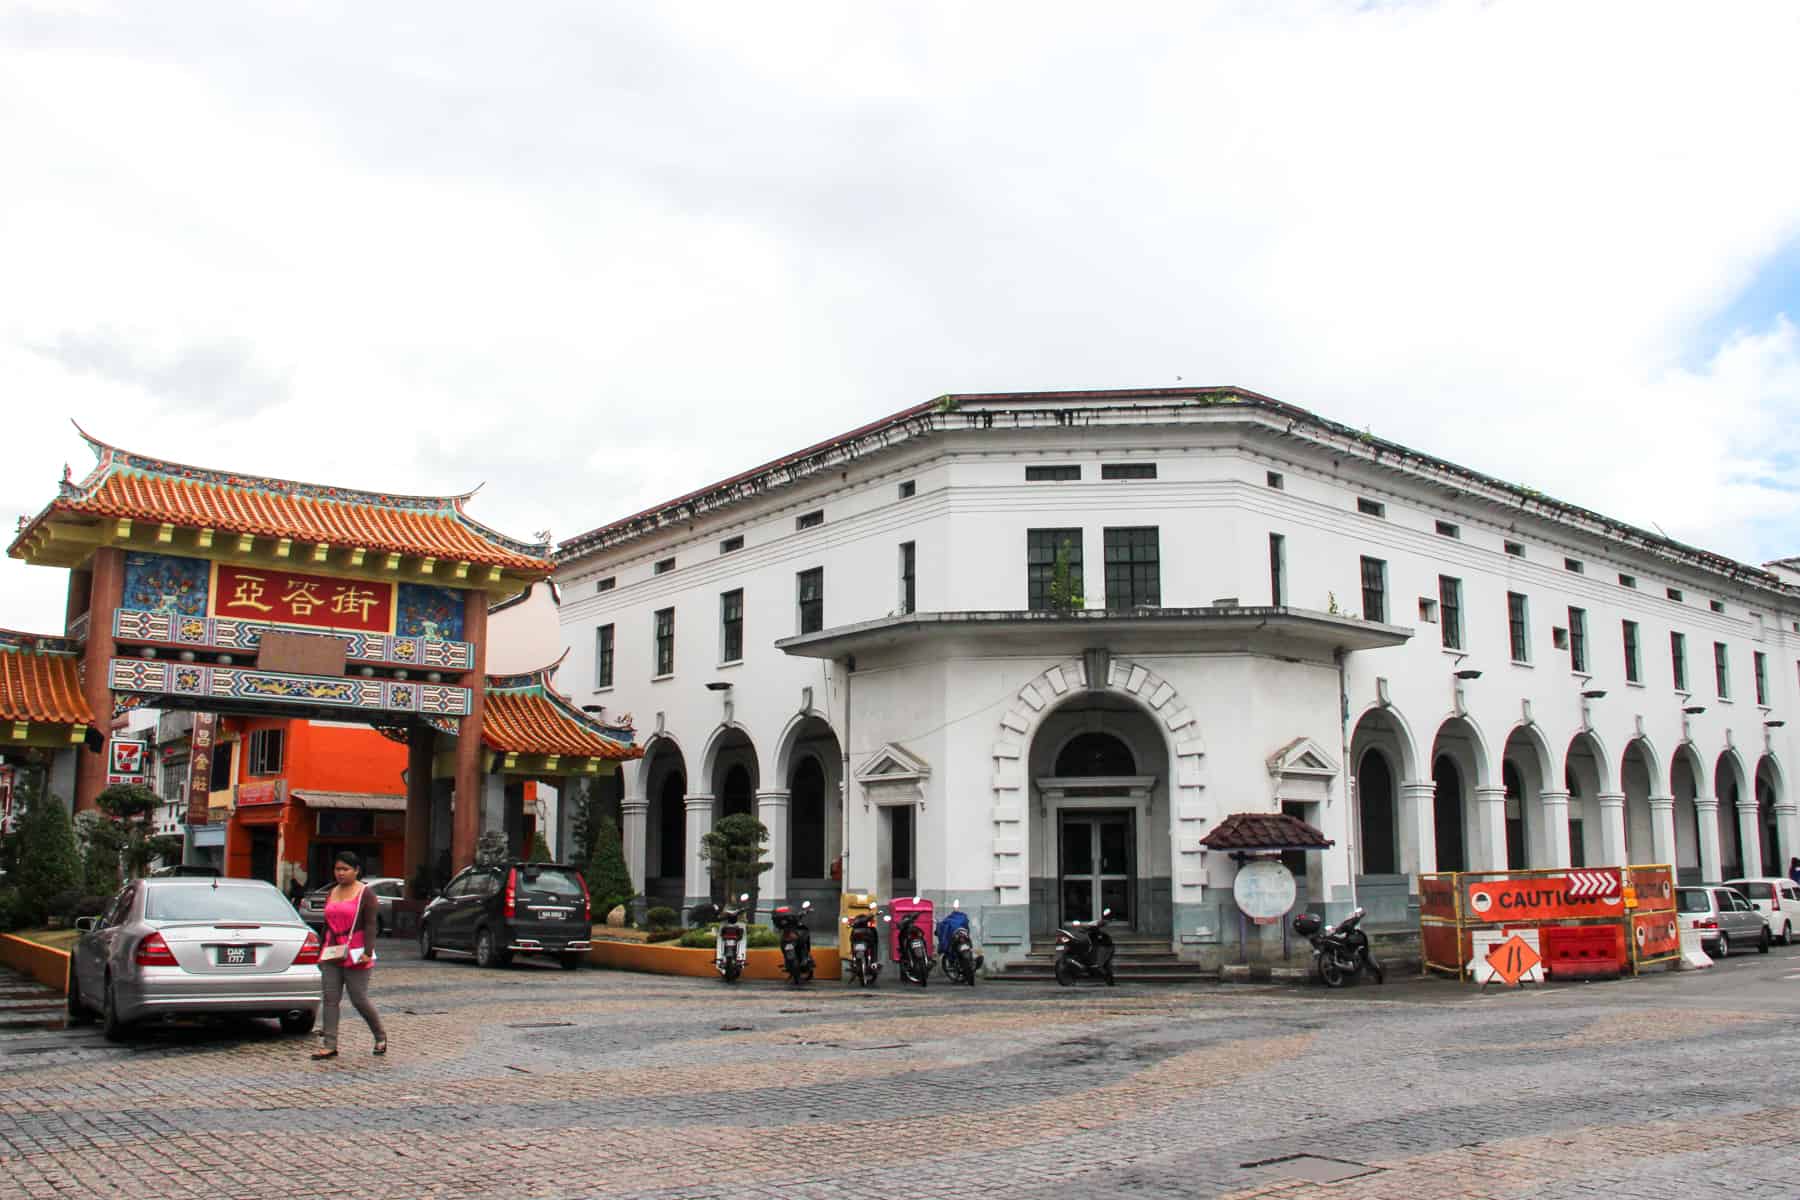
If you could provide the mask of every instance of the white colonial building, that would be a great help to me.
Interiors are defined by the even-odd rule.
[[[563,543],[558,556],[566,688],[579,702],[634,716],[646,757],[625,771],[619,796],[629,862],[647,897],[673,905],[709,895],[698,839],[724,813],[755,812],[773,834],[762,905],[810,898],[829,915],[842,889],[960,898],[1001,960],[1098,906],[1200,960],[1237,937],[1233,860],[1200,840],[1232,812],[1288,812],[1323,830],[1331,849],[1294,856],[1304,902],[1332,916],[1359,902],[1391,927],[1416,919],[1416,875],[1438,870],[1674,861],[1685,880],[1784,870],[1800,839],[1789,770],[1800,647],[1800,574],[1787,563],[1760,569],[1689,547],[1237,389],[947,396]]]

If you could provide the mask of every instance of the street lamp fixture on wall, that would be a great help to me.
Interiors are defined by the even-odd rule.
[[[1464,668],[1454,672],[1455,678],[1459,680],[1473,680],[1481,678],[1483,673],[1480,669],[1472,668]]]

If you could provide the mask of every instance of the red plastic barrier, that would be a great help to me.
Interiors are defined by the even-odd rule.
[[[1587,978],[1614,978],[1622,974],[1626,965],[1623,931],[1617,925],[1544,925],[1539,929],[1540,947],[1546,970],[1552,978],[1561,980]]]

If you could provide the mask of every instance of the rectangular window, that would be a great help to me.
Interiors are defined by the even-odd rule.
[[[596,690],[611,688],[614,683],[615,626],[611,623],[596,628],[595,660],[596,664],[595,683]]]
[[[1269,564],[1270,572],[1271,604],[1278,607],[1285,605],[1286,600],[1285,585],[1285,535],[1270,533],[1269,538]]]
[[[612,576],[608,576],[600,579],[596,583],[595,591],[600,594],[614,589],[616,585],[616,577]]]
[[[1453,538],[1460,538],[1460,528],[1456,524],[1438,519],[1435,523],[1435,531],[1438,535]]]
[[[1579,574],[1585,573],[1585,566],[1582,561],[1567,557],[1565,557],[1564,564],[1565,570]]]
[[[910,541],[900,544],[900,612],[907,615],[916,611],[916,543]]]
[[[804,530],[821,526],[824,522],[824,513],[822,509],[802,514],[795,520],[796,530]]]
[[[1527,597],[1522,594],[1509,592],[1507,596],[1510,652],[1512,661],[1523,663],[1529,662],[1529,623]]]
[[[665,608],[654,612],[654,674],[659,677],[673,675],[674,661],[675,608]]]
[[[1043,466],[1026,466],[1025,477],[1028,482],[1051,481],[1078,481],[1081,477],[1081,467],[1077,465],[1047,465]]]
[[[1437,623],[1438,602],[1428,597],[1419,597],[1418,602],[1419,621],[1426,623]]]
[[[1767,705],[1767,666],[1766,653],[1759,651],[1753,651],[1753,679],[1755,690],[1756,704],[1761,705]]]
[[[1621,572],[1617,577],[1619,585],[1627,588],[1636,589],[1638,585],[1636,577]]]
[[[1028,608],[1035,611],[1051,610],[1059,607],[1058,598],[1053,596],[1053,585],[1056,581],[1058,556],[1062,556],[1066,569],[1067,600],[1083,595],[1082,546],[1082,530],[1078,528],[1028,529],[1027,541]],[[1083,605],[1073,604],[1077,609]]]
[[[1569,644],[1572,671],[1587,672],[1587,642],[1586,613],[1584,609],[1571,607],[1568,609],[1569,627]]]
[[[1688,691],[1688,679],[1685,640],[1685,634],[1672,631],[1670,637],[1672,669],[1674,688],[1679,691]]]
[[[823,567],[817,567],[796,573],[796,578],[799,633],[804,634],[817,632],[823,629]]]
[[[1357,501],[1357,510],[1362,514],[1380,518],[1385,516],[1385,504],[1371,499],[1359,497]]]
[[[656,562],[653,567],[653,575],[659,575],[673,571],[676,565],[676,559],[671,557]]]
[[[1387,618],[1386,593],[1387,588],[1386,561],[1364,556],[1361,560],[1362,615],[1365,620],[1385,622]]]
[[[216,749],[211,759],[209,774],[209,791],[221,791],[231,787],[234,772],[233,765],[233,750],[234,742],[223,741],[216,743]]]
[[[1637,622],[1627,620],[1622,622],[1625,672],[1627,682],[1636,683],[1641,681],[1639,650],[1639,627]]]
[[[898,489],[898,498],[903,500],[913,497],[916,493],[916,481],[910,480],[899,482]]]
[[[1273,489],[1280,490],[1284,490],[1285,482],[1284,477],[1281,473],[1269,470],[1266,474],[1266,485]]]
[[[1463,649],[1462,622],[1462,584],[1460,579],[1446,576],[1439,576],[1439,602],[1441,617],[1441,638],[1444,649]]]
[[[1716,600],[1709,600],[1709,609],[1714,613],[1723,614],[1725,611],[1725,605],[1722,601]]]
[[[1525,547],[1520,543],[1512,541],[1503,541],[1503,548],[1505,553],[1510,556],[1525,557]]]
[[[283,767],[284,731],[279,727],[252,731],[248,736],[246,774],[252,776],[280,775]]]
[[[1671,587],[1665,589],[1667,599],[1672,601],[1679,602],[1683,601],[1684,596],[1681,590]]]
[[[720,599],[721,627],[721,663],[732,663],[741,661],[743,657],[743,589],[734,589],[721,594]]]
[[[1108,463],[1101,466],[1103,480],[1118,480],[1157,479],[1157,463]]]
[[[1714,648],[1716,694],[1720,699],[1728,699],[1730,695],[1730,686],[1727,648],[1725,643],[1715,641]]]
[[[1124,610],[1144,606],[1160,606],[1160,577],[1159,532],[1157,527],[1123,527],[1104,529],[1106,603],[1109,610]]]
[[[744,538],[741,534],[720,541],[719,550],[720,555],[732,553],[742,549],[744,545]]]

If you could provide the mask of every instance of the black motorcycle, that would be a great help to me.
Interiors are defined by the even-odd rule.
[[[1102,910],[1101,917],[1092,923],[1072,922],[1067,927],[1059,928],[1055,964],[1055,976],[1060,986],[1072,986],[1078,978],[1102,978],[1107,986],[1116,986],[1113,967],[1115,947],[1112,939],[1105,929],[1112,911],[1108,908]]]
[[[728,985],[737,981],[747,960],[748,938],[742,915],[749,898],[747,893],[741,896],[737,907],[721,909],[719,913],[720,922],[715,937],[715,967]]]
[[[850,927],[849,940],[851,952],[850,972],[860,986],[867,987],[877,983],[881,968],[879,920],[874,912],[859,914],[853,918],[841,918]]]
[[[811,909],[810,901],[806,901],[796,910],[784,905],[773,910],[772,921],[780,936],[780,946],[783,957],[783,968],[794,986],[813,981],[815,965],[811,952],[811,934],[806,922],[806,915]]]
[[[1378,983],[1384,982],[1385,973],[1372,954],[1367,934],[1359,927],[1366,911],[1359,906],[1336,925],[1323,925],[1314,913],[1301,913],[1292,920],[1295,932],[1308,939],[1313,948],[1316,972],[1327,987],[1338,988],[1357,981],[1365,971]]]
[[[971,932],[965,916],[950,930],[938,947],[940,964],[946,978],[952,982],[974,986],[978,973],[984,964],[984,956],[975,951]],[[953,911],[960,916],[960,901]]]
[[[933,964],[928,953],[925,931],[917,926],[919,912],[908,912],[902,915],[898,934],[899,948],[898,971],[903,982],[916,982],[922,988],[928,986]]]

